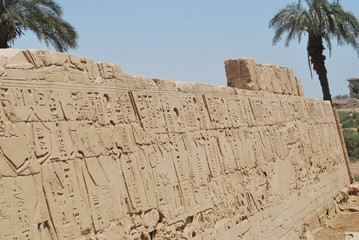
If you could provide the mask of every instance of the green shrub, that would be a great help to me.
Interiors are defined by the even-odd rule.
[[[343,134],[347,150],[350,160],[351,161],[356,161],[359,157],[359,135],[357,131],[359,127],[359,113],[353,112],[346,112],[340,111],[338,112],[342,127],[344,129]],[[357,130],[355,131],[349,130],[349,128],[351,129],[356,128]]]
[[[350,88],[353,95],[353,97],[358,99],[359,97],[359,83],[351,83],[347,86]]]
[[[349,112],[339,111],[338,113],[340,121],[343,122],[347,120],[352,118],[351,112]]]
[[[342,124],[342,128],[359,128],[359,113],[355,112],[349,112],[339,111],[338,113],[340,121]]]
[[[351,161],[356,161],[358,158],[359,160],[359,135],[350,131],[346,130],[344,130],[344,133],[343,133],[346,146],[349,157]]]
[[[358,147],[356,148],[352,151],[352,155],[354,156],[358,156],[359,159],[359,148]]]
[[[354,176],[354,180],[357,181],[359,181],[359,175],[355,175],[357,176]]]
[[[351,114],[353,115],[351,116],[353,119],[359,123],[359,113],[356,112]]]
[[[333,99],[347,99],[348,98],[348,94],[340,95],[341,94],[334,96]]]
[[[354,119],[348,119],[342,122],[342,128],[358,128],[359,126],[358,122]]]

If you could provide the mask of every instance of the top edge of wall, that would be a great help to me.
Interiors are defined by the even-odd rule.
[[[301,80],[295,76],[293,72],[290,68],[277,66],[272,64],[259,64],[255,62],[255,60],[248,58],[234,58],[225,60],[225,66],[227,81],[227,85],[234,88],[250,90],[263,91],[279,94],[289,95],[304,96],[304,93]]]
[[[228,86],[222,86],[193,82],[183,82],[171,80],[138,76],[134,76],[123,73],[121,68],[116,64],[112,64],[104,62],[97,62],[87,57],[82,57],[72,54],[55,52],[44,49],[13,49],[0,49],[0,75],[1,79],[33,81],[56,83],[62,83],[105,86],[132,89],[160,91],[169,90],[187,93],[200,92],[214,93],[239,94],[250,91],[277,94],[303,96],[303,90],[300,79],[296,78],[290,69],[273,65],[266,65],[256,64],[253,59],[243,58],[226,60],[225,64]]]

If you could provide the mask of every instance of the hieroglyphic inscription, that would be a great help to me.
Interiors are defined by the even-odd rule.
[[[321,192],[307,199],[305,192],[320,184],[321,178],[332,176],[338,188],[345,183],[343,172],[345,162],[332,109],[328,103],[298,96],[250,91],[236,92],[235,90],[203,85],[176,83],[163,80],[131,77],[122,73],[118,66],[104,63],[96,63],[86,58],[34,50],[15,53],[4,58],[12,65],[5,66],[0,88],[0,239],[27,239],[221,239],[222,235],[239,225],[244,226],[238,236],[253,234],[251,239],[280,233],[284,219],[295,218],[304,210],[298,206],[292,215],[280,216],[278,209],[289,209],[313,198],[320,208],[324,203],[319,200]],[[283,86],[294,91],[296,87],[281,81],[283,73],[270,66],[275,83],[266,87],[281,93]],[[258,225],[262,221],[271,221],[258,233],[247,230]],[[27,67],[15,72],[16,61]],[[262,73],[260,81],[264,81],[270,74]],[[292,224],[304,221],[305,216]],[[292,231],[289,227],[282,231]]]
[[[335,133],[335,126],[329,122],[325,122],[321,125],[312,120],[305,122],[295,122],[304,111],[306,117],[309,111],[322,115],[324,107],[320,105],[300,102],[297,108],[288,100],[273,99],[269,102],[259,98],[232,97],[207,95],[202,98],[197,95],[166,95],[161,99],[155,95],[132,91],[106,95],[102,92],[70,91],[65,92],[70,100],[62,100],[56,92],[45,89],[41,91],[48,97],[58,96],[52,101],[57,104],[48,104],[50,112],[45,121],[39,117],[41,109],[33,108],[26,119],[31,119],[29,132],[32,137],[34,155],[43,166],[42,173],[47,180],[44,186],[46,197],[50,202],[49,211],[54,212],[56,234],[63,239],[72,239],[84,232],[110,229],[111,222],[117,221],[131,213],[140,213],[150,209],[159,209],[164,216],[174,220],[206,208],[213,208],[211,203],[219,206],[230,201],[232,192],[236,192],[233,181],[241,183],[238,194],[243,200],[237,199],[233,206],[242,218],[251,216],[270,205],[277,194],[284,198],[293,191],[305,187],[305,181],[316,181],[326,168],[323,164],[324,159],[316,158],[315,163],[312,155],[328,151],[334,147],[330,140],[319,144],[320,138],[330,139]],[[302,180],[284,192],[272,189],[270,180],[262,181],[256,180],[270,178],[274,174],[275,168],[267,163],[292,160],[295,177]],[[59,118],[59,114],[51,115],[62,105],[64,119],[73,120],[68,125]],[[310,159],[312,168],[308,173],[303,171],[306,159]],[[114,172],[123,189],[116,188],[112,179]],[[4,129],[4,137],[19,138],[17,134],[10,134],[8,128]],[[273,116],[283,119],[275,125],[268,125]],[[7,115],[21,116],[16,112],[19,105],[10,103],[14,112]],[[303,137],[310,142],[319,142],[313,146],[299,140]],[[228,214],[218,209],[218,220]],[[31,233],[24,221],[23,234]],[[9,217],[3,213],[4,224],[9,225]],[[330,158],[336,166],[340,163],[334,158]],[[108,174],[108,163],[113,167]],[[249,191],[253,188],[257,188],[255,192]],[[335,155],[340,159],[340,152]],[[21,209],[22,215],[27,212]]]

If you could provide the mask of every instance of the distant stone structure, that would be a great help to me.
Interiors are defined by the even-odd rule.
[[[95,62],[85,57],[39,50],[25,50],[7,49],[0,52],[0,239],[38,239],[43,240],[98,239],[102,240],[133,239],[151,240],[158,239],[219,239],[223,240],[240,239],[302,239],[304,229],[313,227],[327,214],[335,210],[337,192],[350,182],[346,155],[335,112],[329,102],[304,97],[300,80],[288,68],[257,64],[252,59],[229,59],[225,64],[229,87],[132,76],[123,73],[118,65]]]
[[[350,78],[346,80],[350,83],[348,84],[354,84],[359,83],[359,78]],[[349,92],[349,97],[351,98],[355,98],[353,90],[349,85],[350,94]]]

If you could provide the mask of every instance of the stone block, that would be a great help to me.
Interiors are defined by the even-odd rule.
[[[225,65],[227,80],[227,84],[228,86],[242,89],[253,90],[260,90],[260,86],[258,86],[258,82],[256,70],[256,64],[254,60],[252,59],[245,58],[242,58],[238,59],[229,59],[225,61]]]
[[[24,53],[25,52],[19,51],[17,53],[10,57],[8,57],[7,61],[6,68],[11,69],[31,69],[35,66],[33,64],[28,61],[28,59]]]
[[[288,68],[284,67],[279,67],[275,65],[271,64],[257,64],[253,59],[243,58],[239,58],[237,59],[229,59],[225,61],[225,65],[227,80],[227,85],[231,87],[250,90],[258,90],[267,92],[271,92],[279,94],[293,95],[304,96],[303,90],[300,79],[296,78],[292,70]]]

